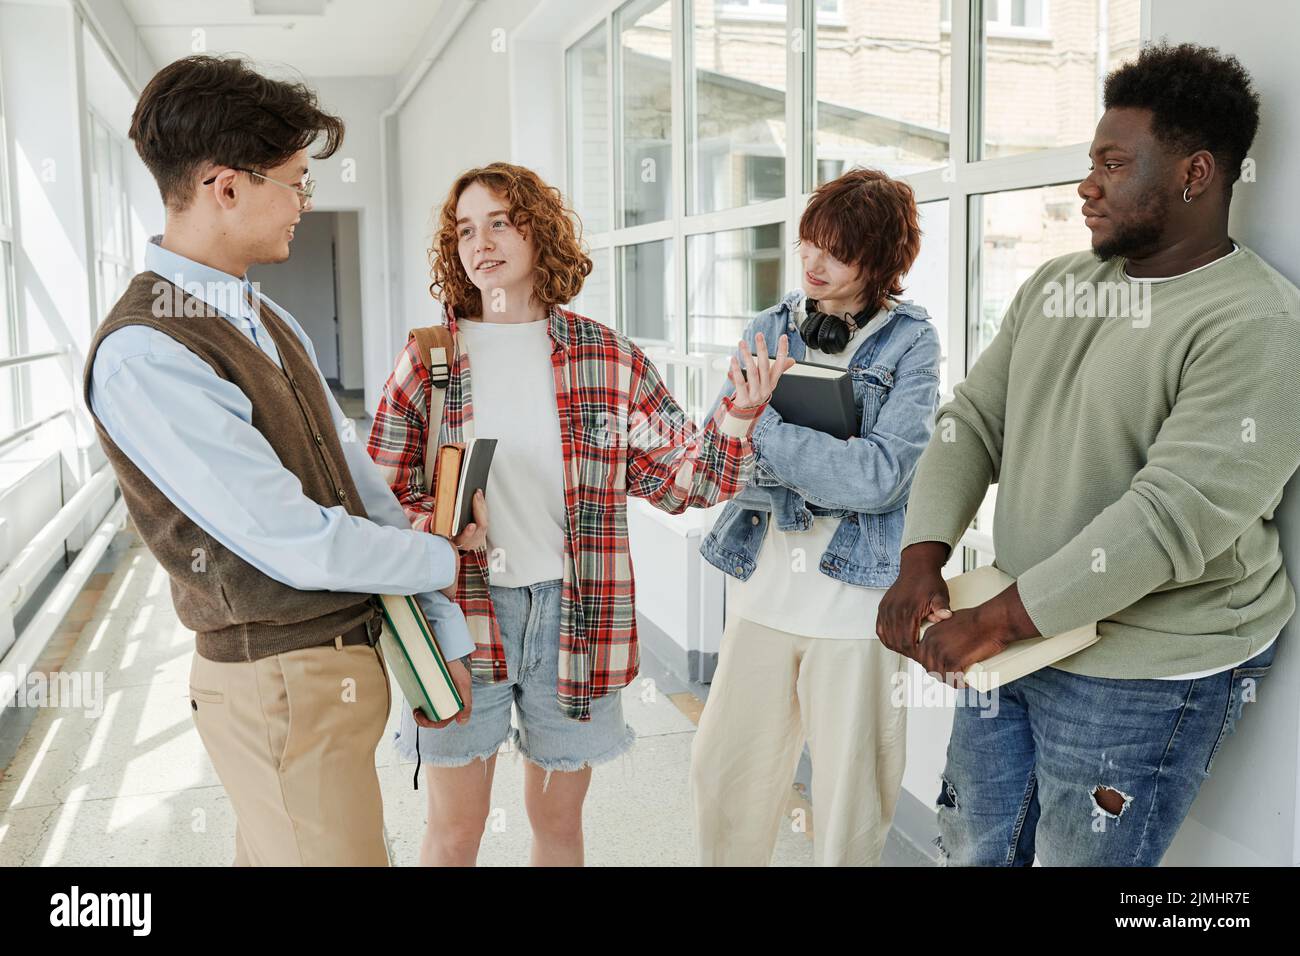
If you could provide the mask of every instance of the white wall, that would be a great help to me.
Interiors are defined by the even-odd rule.
[[[110,47],[114,58],[124,72],[134,90],[141,89],[159,68],[138,35],[136,26],[121,0],[74,0],[87,20],[103,36]]]
[[[88,253],[78,120],[81,107],[76,93],[73,47],[73,17],[64,7],[0,3],[0,56],[6,100],[6,125],[12,144],[10,172],[14,182],[14,227],[18,240],[15,265],[20,325],[29,331],[25,349],[32,351],[72,344],[79,366],[95,324],[90,314]],[[55,410],[59,402],[51,401],[45,411]]]
[[[312,341],[320,368],[327,378],[338,378],[338,357],[335,316],[335,288],[333,268],[333,245],[336,213],[311,211],[304,214],[296,228],[290,257],[286,262],[255,266],[249,270],[249,278],[259,284],[259,289],[295,318]]]
[[[344,387],[361,388],[364,380],[366,411],[373,413],[397,352],[388,337],[384,286],[383,227],[384,216],[380,145],[381,133],[380,116],[396,96],[392,77],[310,77],[306,81],[316,89],[321,107],[343,117],[347,129],[341,150],[328,160],[311,160],[312,176],[317,182],[312,208],[319,211],[356,211],[358,215],[358,252],[360,264],[360,329],[350,326],[354,340],[359,336],[362,367],[345,372]]]
[[[1256,164],[1257,181],[1236,184],[1230,225],[1232,237],[1247,244],[1294,283],[1300,284],[1300,225],[1296,219],[1295,184],[1300,181],[1300,65],[1289,38],[1300,36],[1300,6],[1288,0],[1255,0],[1245,5],[1223,3],[1219,0],[1151,0],[1151,37],[1213,45],[1236,56],[1251,74],[1262,99],[1260,131],[1250,153]],[[1294,617],[1281,637],[1272,672],[1259,683],[1257,702],[1247,706],[1237,731],[1216,756],[1212,776],[1204,786],[1165,861],[1169,864],[1293,865],[1300,862],[1300,828],[1296,827],[1300,772],[1300,656],[1295,645],[1300,635],[1300,625]],[[1300,583],[1300,477],[1289,483],[1278,518],[1291,581]]]
[[[484,0],[478,3],[396,115],[397,162],[400,169],[395,191],[400,207],[396,254],[399,327],[394,332],[389,363],[405,342],[408,328],[435,322],[441,314],[429,293],[428,250],[432,240],[432,211],[440,208],[456,175],[470,167],[511,158],[509,60],[507,53],[492,49],[497,29],[508,38],[534,6],[525,0]],[[558,128],[549,135],[560,136]]]
[[[363,320],[364,311],[362,278],[359,266],[362,256],[358,213],[340,212],[334,215],[335,227],[337,306],[339,316],[340,362],[340,383],[344,389],[362,389],[364,385]],[[378,250],[373,247],[366,249],[372,263],[379,259]],[[375,324],[381,324],[382,313],[372,313]],[[377,223],[380,217],[372,217]]]

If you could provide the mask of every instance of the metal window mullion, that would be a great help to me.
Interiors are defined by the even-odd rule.
[[[978,4],[955,3],[951,4],[950,45],[950,153],[948,183],[949,242],[948,255],[948,366],[950,386],[964,378],[967,366],[967,327],[969,259],[972,248],[969,242],[969,212],[965,188],[970,161],[970,115],[976,100],[971,63],[973,53],[970,42],[972,5],[979,14]]]
[[[682,223],[682,232],[688,236],[759,226],[784,221],[789,207],[785,200],[770,200],[765,202],[746,205],[724,210],[685,217]]]
[[[80,9],[74,8],[71,23],[74,57],[74,94],[78,124],[80,167],[77,182],[79,186],[83,224],[85,230],[84,261],[89,264],[95,261],[98,242],[94,212],[86,201],[86,197],[94,194],[91,178],[93,163],[90,140],[91,128],[91,115],[87,104],[84,38],[84,22]],[[88,332],[93,333],[98,324],[99,308],[97,282],[87,280]]]
[[[787,145],[786,188],[783,245],[788,250],[798,232],[798,223],[803,207],[802,195],[807,173],[808,157],[816,135],[810,136],[810,119],[805,108],[808,97],[807,89],[813,86],[809,72],[812,64],[814,36],[808,28],[808,8],[815,5],[815,0],[788,0],[786,23],[786,111]],[[783,264],[783,288],[792,289],[798,281],[799,269],[795,255],[786,255]],[[793,42],[798,36],[800,43]]]
[[[613,233],[613,246],[620,247],[639,244],[665,239],[669,239],[673,237],[675,226],[670,219],[623,228]]]
[[[675,316],[667,337],[679,353],[686,352],[687,294],[686,252],[683,224],[687,208],[687,184],[690,178],[685,165],[690,159],[686,141],[686,93],[687,73],[694,69],[687,38],[691,0],[669,0],[671,7],[672,36],[670,53],[670,126],[672,142],[670,152],[674,159],[669,181],[672,197],[670,212],[672,223],[672,267],[671,290]],[[674,60],[681,65],[678,69],[671,69]]]
[[[617,27],[617,10],[613,8],[605,18],[607,42],[607,95],[609,183],[610,189],[608,205],[611,243],[610,261],[611,271],[610,295],[614,329],[626,333],[627,326],[622,299],[622,253],[616,244],[622,224],[622,170],[620,161],[622,134],[621,78],[622,62],[621,44]]]

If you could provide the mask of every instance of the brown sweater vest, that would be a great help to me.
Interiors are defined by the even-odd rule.
[[[117,476],[129,514],[148,548],[169,575],[174,605],[182,624],[195,631],[198,654],[213,661],[247,661],[323,643],[378,614],[368,594],[297,590],[259,571],[208,534],[171,502],[116,445],[91,411],[100,442]],[[351,515],[366,516],[346,463],[318,372],[298,337],[266,306],[261,309],[262,320],[278,350],[283,370],[226,319],[154,272],[137,274],[96,333],[89,348],[82,382],[86,409],[91,409],[92,368],[100,342],[113,331],[128,325],[146,325],[169,335],[207,362],[219,376],[237,385],[252,403],[252,424],[266,438],[282,464],[300,480],[304,495],[324,507],[343,506]]]

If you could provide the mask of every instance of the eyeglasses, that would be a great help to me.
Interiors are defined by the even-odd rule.
[[[300,185],[285,183],[248,168],[231,166],[234,170],[244,172],[280,186],[291,189],[297,193],[302,203],[310,201],[314,192],[315,181],[308,176]],[[219,173],[202,182],[205,186],[213,183]]]

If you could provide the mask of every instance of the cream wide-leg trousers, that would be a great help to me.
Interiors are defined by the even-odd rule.
[[[854,640],[804,637],[735,618],[724,631],[718,665],[693,745],[690,777],[699,859],[702,865],[760,866],[769,864],[779,827],[801,823],[785,813],[805,738],[811,755],[814,852],[816,865],[875,865],[879,860],[898,800],[905,760],[906,706],[897,693],[897,674],[905,672],[906,659],[873,639]]]

